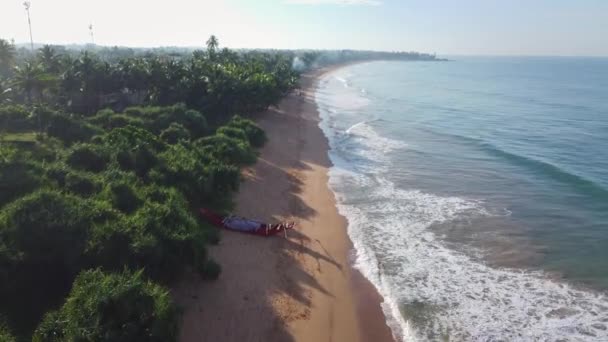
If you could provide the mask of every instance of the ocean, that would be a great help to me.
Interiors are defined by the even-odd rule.
[[[455,57],[449,62],[375,62],[347,66],[323,77],[315,94],[322,121],[321,126],[330,143],[330,186],[336,195],[340,213],[347,218],[349,235],[355,247],[353,263],[375,286],[384,298],[383,309],[393,333],[403,341],[608,341],[608,141],[608,58]]]

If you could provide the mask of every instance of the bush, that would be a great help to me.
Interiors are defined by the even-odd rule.
[[[43,180],[41,176],[42,170],[38,164],[23,159],[23,154],[15,152],[18,151],[8,146],[0,146],[0,207],[5,204],[23,195],[31,192],[38,188],[43,184]]]
[[[92,176],[84,174],[72,172],[66,173],[65,181],[65,185],[66,189],[78,195],[86,197],[90,196],[99,191],[99,185]]]
[[[66,165],[57,163],[53,163],[46,166],[45,170],[45,174],[48,179],[54,182],[53,186],[54,185],[61,187],[65,187],[66,179],[68,174],[71,170]]]
[[[249,138],[246,133],[243,129],[231,126],[224,126],[219,128],[216,132],[216,134],[222,134],[229,137],[240,140],[241,141],[245,141],[249,143]]]
[[[193,110],[186,110],[184,114],[183,118],[179,118],[177,121],[182,124],[190,130],[191,134],[194,138],[198,138],[203,136],[207,133],[208,129],[208,125],[206,120],[204,116],[200,112]]]
[[[142,178],[146,177],[148,173],[158,162],[157,154],[167,147],[160,139],[144,129],[131,126],[115,129],[103,136],[102,141],[108,151],[110,151],[115,157],[116,161],[121,169],[125,171],[134,171],[138,176]]]
[[[47,129],[47,133],[49,136],[58,138],[67,144],[71,144],[77,142],[89,141],[92,137],[100,132],[99,130],[89,124],[88,124],[64,114],[55,114],[49,120],[49,124]]]
[[[141,205],[129,214],[118,215],[115,220],[102,224],[96,224],[92,231],[87,250],[88,259],[96,265],[111,270],[119,270],[126,265],[132,268],[145,268],[146,274],[156,280],[169,281],[176,278],[188,267],[195,267],[205,261],[206,255],[205,247],[207,235],[207,231],[192,214],[182,194],[173,189],[164,188],[156,186],[139,187],[136,192],[142,193],[141,198],[145,198]]]
[[[189,143],[181,143],[173,145],[159,156],[161,162],[156,172],[157,177],[156,181],[164,185],[174,187],[178,189],[191,201],[197,201],[206,196],[209,191],[208,184],[209,178],[206,167],[206,159],[204,155],[200,154],[199,150]]]
[[[81,257],[85,247],[89,229],[92,223],[99,218],[103,211],[93,206],[89,202],[75,196],[65,194],[52,190],[41,190],[18,200],[7,206],[0,217],[0,238],[11,247],[14,256],[18,262],[30,262],[36,264],[51,265],[62,268],[77,269],[81,261]]]
[[[112,204],[115,208],[125,213],[130,213],[136,210],[141,204],[141,200],[136,194],[132,187],[126,183],[115,183],[109,185],[109,192]]]
[[[30,111],[24,106],[18,105],[8,105],[4,106],[0,106],[0,127],[10,132],[21,132],[35,129],[36,126],[32,124],[31,120],[29,119],[30,115]]]
[[[130,125],[132,126],[143,127],[144,123],[142,119],[124,114],[116,114],[113,110],[109,109],[103,109],[94,116],[86,120],[91,123],[102,127],[108,130],[125,127]]]
[[[84,170],[92,172],[101,172],[106,168],[109,161],[108,155],[98,146],[90,144],[80,144],[72,148],[68,153],[66,160],[69,166],[79,170]]]
[[[102,137],[102,143],[108,147],[111,150],[115,152],[124,151],[132,151],[140,147],[145,147],[153,151],[162,151],[166,146],[157,136],[144,129],[132,126],[127,126],[127,127],[115,129],[109,132]]]
[[[1,325],[0,326],[0,342],[16,342],[16,341],[15,337],[11,335],[10,331],[5,326]]]
[[[208,173],[213,182],[211,186],[213,193],[230,193],[238,190],[240,183],[240,172],[239,168],[233,165],[229,165],[222,163],[211,163],[207,168]]]
[[[20,199],[6,206],[0,214],[0,279],[0,308],[19,331],[29,331],[48,309],[55,306],[65,295],[75,276],[86,263],[84,256],[91,227],[109,220],[113,215],[109,209],[102,204],[52,190],[41,190]]]
[[[118,151],[115,157],[118,164],[121,170],[126,171],[134,170],[135,166],[135,163],[133,155],[130,152],[122,150],[124,151]]]
[[[177,340],[178,326],[177,310],[170,297],[167,289],[144,279],[141,271],[134,273],[124,271],[120,274],[106,274],[99,270],[90,270],[82,273],[77,277],[66,301],[59,311],[47,314],[34,334],[33,342],[93,341],[100,342],[126,342],[135,341],[168,342]]]
[[[145,265],[146,271],[152,278],[167,281],[175,279],[187,266],[195,266],[203,262],[206,257],[204,230],[197,218],[192,215],[188,208],[188,204],[182,195],[173,190],[165,190],[165,202],[146,201],[133,215],[128,218],[128,226],[131,230],[131,252],[136,254],[135,260],[141,260],[145,262],[141,267]]]
[[[161,132],[160,137],[162,140],[169,144],[175,144],[182,140],[190,140],[190,132],[181,124],[176,123],[172,123],[169,127]]]
[[[142,178],[146,177],[149,171],[158,163],[158,159],[155,153],[146,147],[140,147],[134,152],[133,156],[134,166],[134,170],[137,175]]]
[[[251,146],[247,140],[242,140],[222,134],[216,134],[216,135],[204,138],[197,141],[197,145],[202,149],[203,153],[221,162],[236,165],[246,165],[254,163],[257,157]]]
[[[258,148],[263,146],[267,140],[265,132],[251,120],[245,119],[239,116],[235,116],[228,124],[227,126],[240,129],[244,131],[247,136],[249,141],[252,146]]]

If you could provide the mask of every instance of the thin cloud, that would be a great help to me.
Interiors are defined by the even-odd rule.
[[[326,4],[341,5],[361,5],[374,6],[381,5],[383,1],[377,0],[287,0],[283,2],[288,4],[311,5],[322,5]]]

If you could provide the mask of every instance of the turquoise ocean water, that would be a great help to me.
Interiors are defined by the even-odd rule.
[[[319,86],[316,97],[322,119],[321,127],[330,141],[332,168],[329,182],[338,200],[340,212],[349,220],[349,235],[357,248],[354,262],[385,298],[383,307],[394,334],[404,340],[497,341],[532,340],[563,341],[608,341],[608,222],[608,58],[491,58],[461,57],[449,62],[376,62],[350,66],[325,76]]]

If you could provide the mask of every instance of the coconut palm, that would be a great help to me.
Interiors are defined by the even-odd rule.
[[[216,53],[217,50],[219,46],[219,42],[216,36],[214,35],[213,35],[207,40],[206,45],[207,43],[207,48],[210,59],[215,59]]]
[[[48,45],[44,45],[43,47],[38,50],[38,60],[43,68],[48,73],[55,74],[59,73],[60,67],[61,67],[60,60],[59,56],[56,51],[52,46]]]
[[[14,45],[4,39],[0,39],[0,76],[5,75],[3,76],[8,76],[10,70],[14,63],[16,52]]]
[[[28,104],[31,104],[36,94],[39,100],[42,100],[44,91],[50,87],[54,80],[52,76],[45,72],[41,65],[29,61],[20,66],[14,68],[13,84],[26,99]]]

